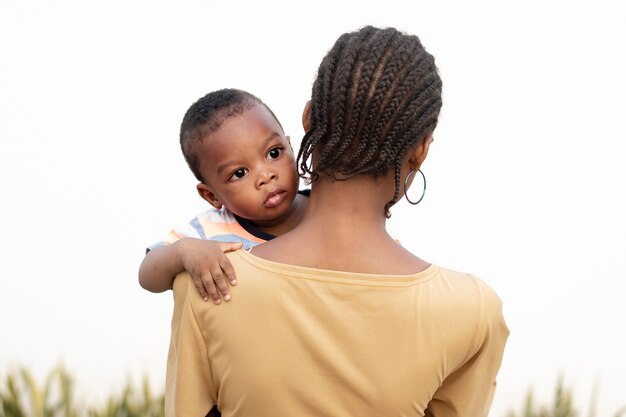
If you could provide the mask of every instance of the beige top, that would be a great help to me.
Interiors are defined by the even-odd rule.
[[[501,302],[492,289],[476,277],[432,265],[422,272],[412,275],[373,275],[304,268],[267,261],[241,250],[228,255],[237,275],[238,285],[231,288],[233,300],[218,306],[201,300],[188,274],[181,274],[174,282],[174,308],[166,387],[166,417],[204,417],[215,403],[224,416],[334,416],[394,416],[479,417],[487,415],[495,387],[495,379],[509,332],[502,315]]]

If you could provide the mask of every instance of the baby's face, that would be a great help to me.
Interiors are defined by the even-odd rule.
[[[299,180],[296,170],[294,154],[288,139],[279,124],[266,107],[261,104],[257,104],[247,110],[225,121],[219,129],[206,137],[198,147],[199,165],[200,173],[205,180],[207,191],[203,197],[217,208],[224,206],[234,213],[263,226],[273,225],[287,214],[297,193]]]

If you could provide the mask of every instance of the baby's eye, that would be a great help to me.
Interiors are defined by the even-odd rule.
[[[268,157],[271,159],[276,159],[280,156],[281,152],[282,152],[280,148],[272,148],[268,153]]]
[[[233,173],[230,178],[230,180],[235,180],[239,179],[243,177],[247,174],[248,170],[244,168],[240,168],[233,172]]]

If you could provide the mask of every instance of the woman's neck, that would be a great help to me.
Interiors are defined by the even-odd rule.
[[[308,208],[300,225],[305,226],[310,224],[316,227],[321,226],[325,229],[333,230],[336,239],[344,236],[349,239],[355,232],[354,226],[361,230],[366,229],[372,232],[376,230],[385,231],[386,218],[384,209],[385,205],[392,197],[382,185],[384,179],[372,179],[364,177],[358,177],[345,181],[331,181],[322,179],[313,184]]]
[[[412,274],[429,266],[408,252],[389,236],[385,228],[386,220],[384,207],[393,196],[393,178],[386,177],[375,179],[364,177],[358,177],[345,181],[330,181],[322,179],[314,183],[306,212],[300,224],[289,232],[271,241],[255,247],[252,252],[255,256],[282,263],[317,268],[366,273]]]

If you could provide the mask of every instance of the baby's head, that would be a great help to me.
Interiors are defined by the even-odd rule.
[[[257,97],[244,91],[233,89],[224,89],[209,93],[194,103],[187,111],[182,122],[180,132],[180,144],[185,158],[191,170],[200,182],[197,187],[200,196],[218,209],[225,207],[239,216],[262,225],[269,224],[287,213],[297,193],[299,178],[296,171],[294,155],[289,140],[273,112]]]
[[[308,175],[313,182],[321,176],[337,180],[345,180],[358,175],[382,176],[393,170],[395,182],[395,194],[385,209],[388,215],[388,210],[400,197],[401,171],[407,163],[409,152],[425,141],[429,141],[436,126],[441,105],[441,81],[432,55],[425,50],[417,36],[402,33],[392,28],[382,29],[366,26],[360,30],[342,35],[320,64],[317,77],[313,86],[308,121],[309,127],[303,139],[298,157],[301,174]],[[312,156],[313,165],[309,160]]]

